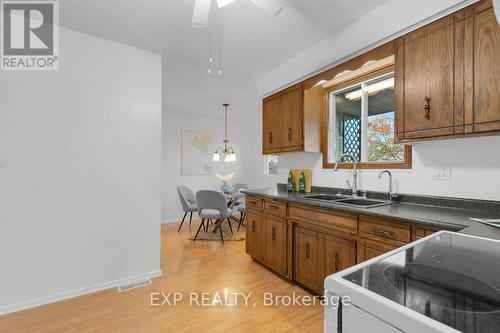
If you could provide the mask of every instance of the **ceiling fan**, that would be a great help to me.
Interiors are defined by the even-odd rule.
[[[212,0],[196,0],[195,3],[192,21],[192,26],[196,28],[204,28],[207,26],[208,18]],[[278,0],[249,0],[254,4],[268,14],[275,17],[279,15],[284,8]],[[221,8],[231,4],[236,0],[216,0],[219,8]]]

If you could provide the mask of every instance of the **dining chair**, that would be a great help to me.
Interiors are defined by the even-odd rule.
[[[239,231],[240,227],[243,226],[245,227],[245,225],[243,224],[246,217],[246,205],[244,201],[243,203],[237,206],[237,209],[240,213],[240,218],[238,222],[238,226],[237,231]]]
[[[183,211],[185,212],[181,223],[178,229],[178,233],[180,231],[183,224],[188,213],[190,213],[190,221],[189,223],[191,228],[192,218],[193,212],[199,211],[197,205],[196,198],[192,190],[185,186],[177,186],[177,190],[182,207]]]
[[[214,224],[215,228],[219,228],[222,244],[224,241],[222,227],[222,221],[227,220],[232,234],[233,232],[229,217],[232,211],[227,206],[227,201],[223,194],[216,191],[208,190],[201,190],[196,193],[196,199],[198,207],[198,213],[202,221],[192,242],[196,241],[196,240],[201,228],[208,230],[208,220],[217,220]],[[205,227],[205,220],[207,224]]]

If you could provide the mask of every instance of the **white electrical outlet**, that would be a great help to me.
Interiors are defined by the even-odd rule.
[[[450,176],[451,168],[450,166],[435,166],[433,169],[433,174],[432,178],[434,179],[441,180],[450,180]]]

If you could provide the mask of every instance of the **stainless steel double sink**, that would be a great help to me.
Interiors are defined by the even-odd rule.
[[[308,199],[316,201],[328,202],[350,206],[355,206],[363,208],[370,208],[379,206],[390,205],[396,202],[385,200],[369,199],[360,197],[339,195],[329,194],[318,194],[314,195],[303,196],[304,199]]]

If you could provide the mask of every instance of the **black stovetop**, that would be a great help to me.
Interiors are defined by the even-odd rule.
[[[463,332],[475,332],[479,333],[500,332],[500,242],[453,233],[442,233],[430,239],[374,263],[343,278],[375,293]]]

